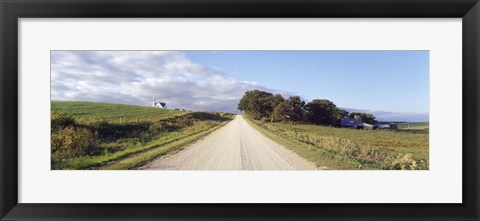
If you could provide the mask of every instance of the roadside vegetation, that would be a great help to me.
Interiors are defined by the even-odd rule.
[[[170,110],[136,106],[103,103],[81,102],[65,102],[53,101],[51,116],[51,169],[131,169],[143,165],[158,156],[181,147],[202,137],[228,122],[233,118],[232,114],[224,113],[194,112]]]
[[[320,168],[324,167],[329,169],[406,170],[429,170],[429,140],[428,129],[421,133],[402,132],[403,125],[400,125],[400,130],[361,130],[339,127],[339,119],[346,117],[359,116],[364,119],[364,122],[375,123],[375,117],[367,113],[349,113],[345,110],[339,108],[331,101],[323,99],[315,99],[308,103],[304,102],[298,97],[291,97],[285,100],[280,94],[274,95],[267,92],[255,90],[246,92],[239,104],[238,109],[244,111],[249,122],[260,131],[274,140],[291,149],[299,155],[317,164]],[[425,127],[425,123],[417,126]]]
[[[420,131],[425,130],[423,131],[428,131],[429,127],[429,122],[403,122],[401,123],[395,123],[395,124],[399,130],[410,131]]]
[[[325,167],[329,169],[347,169],[388,170],[392,169],[399,170],[428,170],[429,146],[428,134],[399,132],[382,130],[359,130],[344,128],[337,128],[329,126],[312,125],[288,123],[277,123],[264,122],[247,118],[255,127],[265,134],[277,142],[282,138],[289,141],[283,141],[285,146],[291,149],[299,155],[317,164],[320,168]]]

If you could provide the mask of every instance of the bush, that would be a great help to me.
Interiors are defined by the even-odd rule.
[[[427,164],[422,160],[417,163],[418,162],[414,159],[413,159],[411,154],[407,154],[402,157],[398,157],[397,159],[393,161],[392,165],[393,169],[402,170],[420,170],[427,169]]]
[[[267,123],[271,121],[267,118],[265,117],[264,117],[262,119],[261,117],[261,121],[260,119],[261,123]]]
[[[90,125],[99,126],[103,126],[108,124],[110,123],[106,120],[102,118],[98,118],[94,117],[89,119],[89,123]]]
[[[150,125],[148,129],[150,132],[159,133],[165,133],[174,131],[179,129],[183,126],[179,125],[178,124],[180,123],[172,122],[166,122],[158,121],[151,124]],[[182,122],[179,124],[184,124],[183,123],[187,124],[187,122]]]
[[[138,136],[142,133],[148,131],[150,123],[143,122],[137,123],[132,123],[116,124],[110,123],[104,120],[98,119],[90,119],[90,123],[83,126],[86,128],[99,134],[99,138],[106,142],[107,141],[113,141],[119,139]]]
[[[222,116],[222,114],[217,113],[199,112],[195,112],[191,114],[192,118],[199,120],[210,120],[219,121],[223,121],[229,119],[226,117]]]
[[[75,119],[69,115],[59,112],[52,112],[51,115],[51,127],[52,131],[55,131],[61,128],[63,128],[69,126],[75,125]]]
[[[69,156],[75,156],[86,155],[96,147],[98,143],[98,137],[97,133],[93,133],[89,130],[85,128],[77,128],[70,126],[63,128],[51,133],[51,148],[52,154],[59,154]]]

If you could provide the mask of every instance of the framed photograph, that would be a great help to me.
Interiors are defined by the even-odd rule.
[[[1,153],[0,220],[87,220],[120,219],[135,220],[210,219],[233,220],[311,219],[318,220],[479,220],[479,39],[480,6],[476,0],[350,1],[315,0],[309,1],[274,0],[270,1],[199,0],[100,1],[78,0],[48,1],[1,1],[0,149]]]

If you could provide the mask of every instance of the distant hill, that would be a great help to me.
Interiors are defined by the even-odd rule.
[[[180,116],[191,113],[187,111],[181,111],[141,106],[136,106],[120,104],[93,102],[63,101],[51,101],[51,111],[60,112],[70,115],[76,119],[87,120],[92,119],[90,118],[104,119],[108,121],[117,122],[121,119],[128,120],[151,121]]]
[[[393,112],[379,111],[365,110],[349,108],[342,108],[350,112],[361,112],[373,114],[376,118],[377,121],[388,122],[429,122],[429,114],[427,113],[399,113]]]

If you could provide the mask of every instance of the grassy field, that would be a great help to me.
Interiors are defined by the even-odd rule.
[[[146,163],[158,156],[181,147],[202,137],[225,124],[233,118],[233,114],[221,113],[193,112],[159,109],[146,107],[104,103],[82,102],[64,102],[52,101],[51,136],[52,146],[51,165],[52,169],[133,169]]]
[[[409,123],[398,123],[396,124],[399,130],[422,130],[429,129],[429,122],[411,122]]]
[[[291,149],[299,155],[317,164],[320,168],[337,169],[366,169],[370,170],[387,169],[412,169],[419,170],[428,169],[429,155],[429,137],[428,133],[410,133],[394,131],[376,130],[361,130],[323,126],[301,124],[281,123],[273,123],[257,121],[249,119],[249,122],[263,133],[283,145]]]
[[[78,121],[85,121],[87,122],[93,119],[102,119],[112,123],[118,123],[132,121],[142,121],[150,122],[188,114],[190,112],[184,111],[171,110],[165,109],[151,108],[143,106],[137,106],[118,104],[107,103],[87,102],[65,101],[53,101],[51,104],[51,112],[60,112],[68,114]]]

